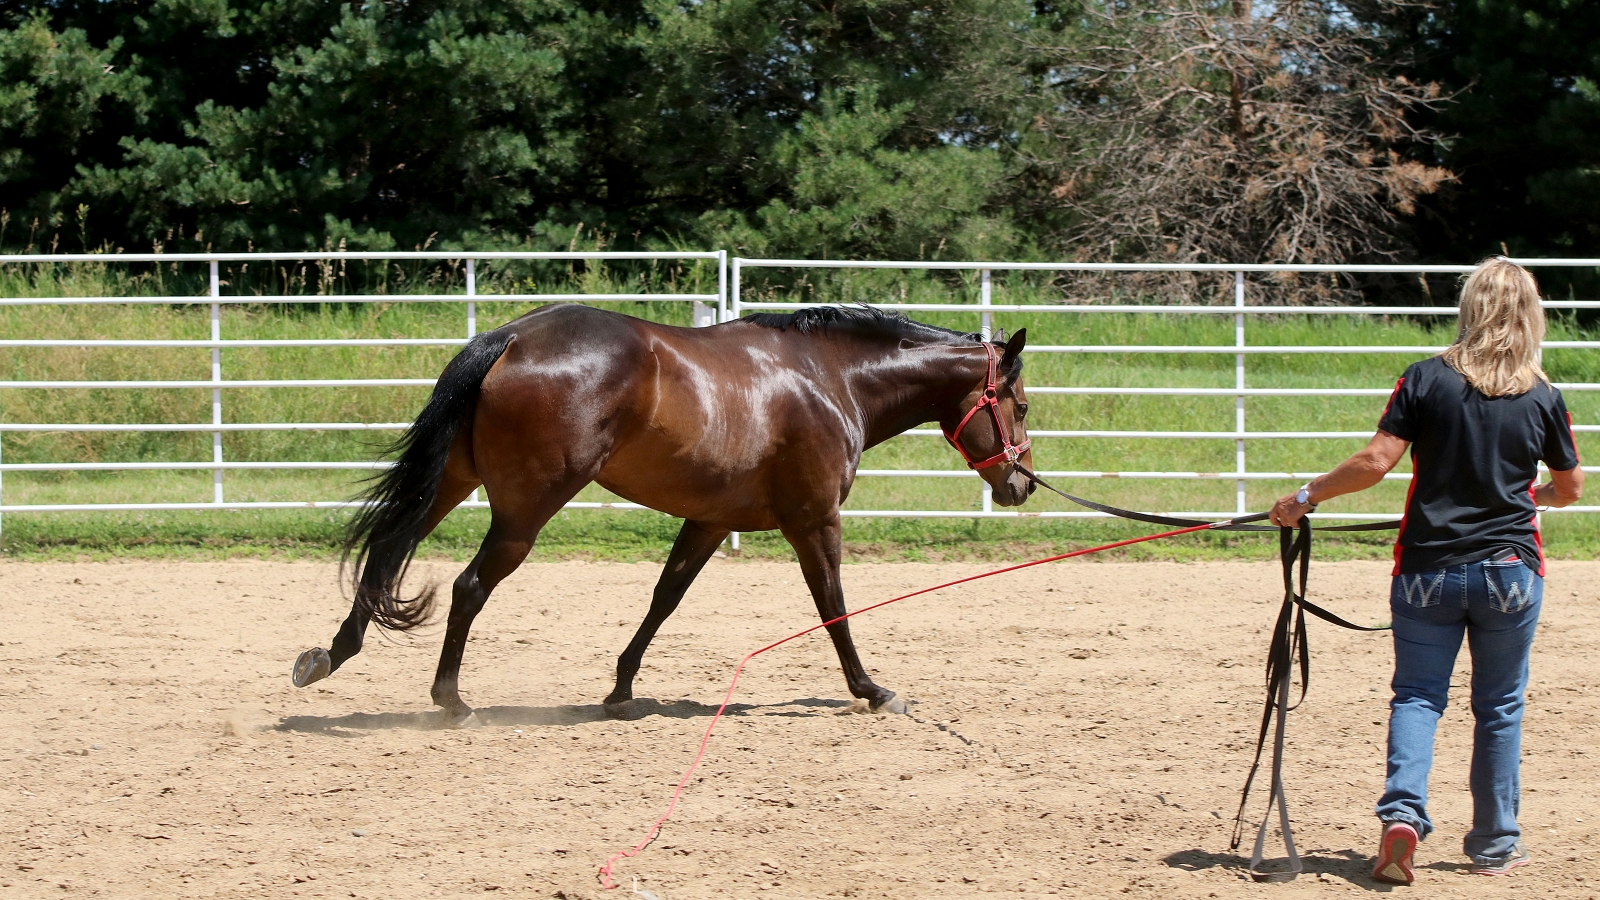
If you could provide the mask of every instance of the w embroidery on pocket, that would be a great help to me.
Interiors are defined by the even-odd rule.
[[[1489,603],[1496,610],[1506,613],[1516,613],[1532,602],[1534,590],[1534,574],[1525,566],[1518,563],[1513,565],[1491,565],[1485,567],[1485,579],[1489,593]]]
[[[1447,573],[1443,570],[1435,572],[1412,575],[1400,575],[1401,597],[1407,604],[1417,608],[1424,608],[1438,605],[1442,598],[1442,589]]]

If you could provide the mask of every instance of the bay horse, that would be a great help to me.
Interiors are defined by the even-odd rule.
[[[458,691],[459,668],[471,624],[495,587],[524,561],[544,525],[586,485],[594,481],[621,497],[684,520],[637,633],[619,656],[615,689],[603,701],[613,715],[630,699],[644,651],[728,533],[778,530],[793,547],[820,616],[827,621],[847,612],[840,580],[841,514],[863,451],[920,424],[937,421],[953,447],[991,487],[995,502],[1008,507],[1022,504],[1035,487],[1016,465],[1031,466],[1021,359],[1025,329],[1003,343],[908,320],[870,307],[814,307],[791,313],[764,313],[706,328],[672,327],[580,305],[551,305],[476,337],[444,368],[423,411],[391,449],[397,459],[363,494],[366,504],[349,526],[343,553],[355,600],[329,650],[308,649],[295,662],[292,679],[301,688],[328,676],[361,649],[368,624],[408,631],[429,619],[435,588],[403,599],[400,586],[420,541],[480,484],[488,496],[492,520],[477,554],[455,581],[431,698],[453,722],[465,722],[473,713]],[[904,701],[869,678],[853,645],[847,621],[828,626],[850,692],[876,711],[905,712]]]

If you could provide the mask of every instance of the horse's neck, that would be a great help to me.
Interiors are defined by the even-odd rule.
[[[978,345],[921,344],[902,351],[897,345],[880,359],[856,368],[852,374],[852,392],[862,413],[867,448],[916,426],[938,420],[970,393],[984,376],[987,359]]]

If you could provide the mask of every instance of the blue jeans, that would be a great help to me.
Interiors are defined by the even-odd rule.
[[[1436,726],[1447,705],[1452,669],[1465,633],[1472,658],[1471,706],[1476,723],[1470,777],[1474,808],[1473,826],[1464,839],[1464,851],[1476,861],[1491,862],[1509,855],[1521,835],[1518,823],[1521,726],[1531,647],[1542,601],[1543,579],[1520,561],[1504,562],[1485,561],[1426,573],[1393,577],[1390,600],[1395,654],[1385,791],[1376,809],[1380,820],[1407,822],[1424,838],[1433,830],[1426,810],[1428,773],[1431,767]]]

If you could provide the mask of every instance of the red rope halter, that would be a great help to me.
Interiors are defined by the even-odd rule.
[[[1021,444],[1014,444],[999,412],[997,358],[996,350],[986,341],[983,345],[987,355],[987,370],[985,387],[981,398],[965,415],[955,429],[948,431],[941,429],[948,442],[956,450],[971,469],[978,470],[1006,462],[1015,463],[1031,446],[1031,439],[1024,440]],[[975,461],[959,441],[961,433],[976,414],[983,409],[988,411],[1002,446],[1001,452],[980,461]]]

